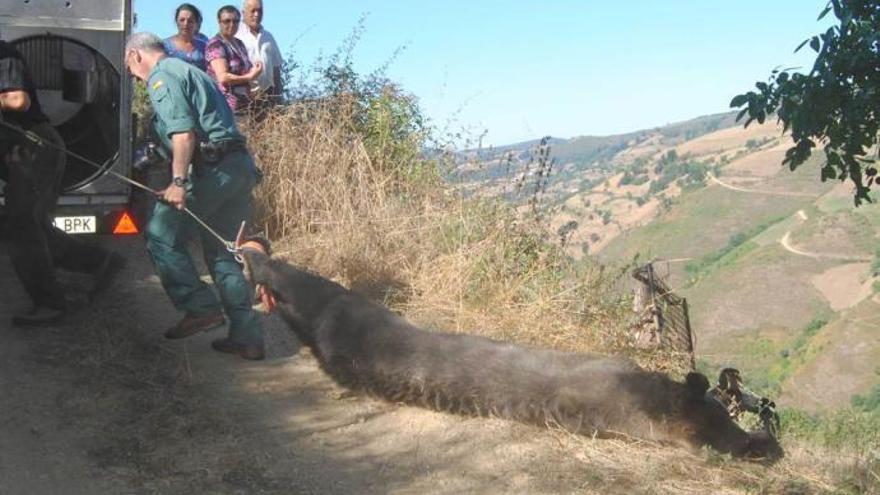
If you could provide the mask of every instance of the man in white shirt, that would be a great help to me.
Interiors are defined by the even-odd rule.
[[[242,7],[242,22],[236,35],[246,47],[251,64],[258,61],[263,62],[263,70],[259,77],[252,83],[251,89],[254,101],[267,100],[267,96],[271,100],[276,100],[282,91],[281,72],[283,61],[280,50],[272,34],[264,28],[261,23],[264,13],[262,0],[244,0]]]

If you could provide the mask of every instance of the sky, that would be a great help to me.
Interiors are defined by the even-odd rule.
[[[434,125],[443,132],[466,131],[474,140],[483,135],[482,145],[501,145],[548,136],[563,138],[585,135],[609,135],[654,127],[726,110],[732,97],[753,88],[755,80],[765,80],[775,67],[801,67],[807,72],[815,55],[807,46],[795,55],[794,49],[807,38],[826,29],[834,16],[816,21],[827,0],[628,0],[617,2],[593,0],[547,0],[540,2],[517,0],[326,0],[320,1],[264,0],[264,27],[274,35],[282,50],[305,68],[320,55],[332,55],[365,15],[364,31],[354,51],[355,69],[366,74],[390,61],[386,74],[418,97],[421,108]],[[137,30],[153,31],[163,37],[175,34],[174,11],[180,1],[136,0]],[[216,10],[228,2],[195,0],[205,19],[201,31],[210,36],[217,32]]]

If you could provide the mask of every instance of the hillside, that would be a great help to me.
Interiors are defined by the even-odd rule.
[[[730,112],[706,116],[657,128],[610,136],[582,136],[566,139],[547,137],[542,140],[535,140],[484,149],[462,151],[462,164],[455,170],[454,179],[464,183],[504,181],[510,178],[511,166],[527,164],[535,159],[533,151],[545,145],[549,147],[549,159],[561,165],[556,171],[557,180],[562,177],[572,180],[585,189],[588,181],[596,179],[611,170],[623,160],[647,154],[662,148],[675,145],[735,124],[735,113]]]
[[[781,405],[816,411],[842,408],[880,388],[880,343],[875,335],[880,316],[880,296],[875,295],[874,257],[880,229],[880,208],[875,204],[854,208],[849,187],[841,183],[818,181],[821,153],[793,173],[779,165],[790,142],[773,123],[741,129],[727,113],[657,129],[606,138],[579,138],[550,144],[549,159],[545,148],[511,149],[484,162],[470,162],[465,170],[495,169],[495,174],[466,182],[469,189],[480,194],[504,196],[519,203],[524,214],[538,217],[574,258],[589,255],[611,264],[650,259],[672,260],[657,266],[670,278],[670,285],[689,300],[700,368],[712,372],[725,365],[741,368],[752,388],[778,398]]]

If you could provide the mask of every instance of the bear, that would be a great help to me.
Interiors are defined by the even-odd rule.
[[[646,371],[627,358],[528,347],[467,334],[456,334],[420,329],[386,307],[325,278],[269,256],[267,244],[255,247],[241,249],[245,276],[273,299],[282,318],[314,355],[323,371],[342,387],[396,403],[403,403],[451,413],[473,416],[492,416],[540,426],[558,426],[572,433],[600,437],[623,437],[691,447],[709,446],[722,453],[772,462],[784,455],[777,439],[762,432],[748,433],[733,421],[721,404],[706,393],[710,383],[703,374],[691,372],[682,384],[659,372]]]

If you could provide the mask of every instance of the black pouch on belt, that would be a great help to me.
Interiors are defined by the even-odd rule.
[[[201,165],[214,166],[222,160],[225,155],[233,152],[246,150],[246,146],[242,141],[227,141],[213,142],[205,141],[199,142],[199,146],[198,150],[196,163]]]
[[[225,153],[220,144],[207,141],[200,141],[198,147],[197,156],[194,162],[199,165],[214,166],[220,161]]]

